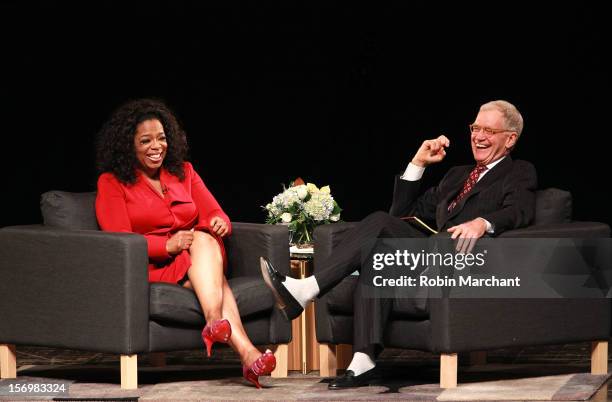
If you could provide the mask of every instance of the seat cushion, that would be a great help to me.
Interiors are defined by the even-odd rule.
[[[572,194],[566,191],[554,188],[547,188],[549,189],[539,190],[536,193],[536,207],[534,224],[539,225],[553,224],[570,222],[572,217]]]
[[[149,314],[151,319],[158,322],[180,324],[191,326],[203,327],[205,323],[200,305],[193,291],[176,285],[165,283],[151,283],[150,288],[150,309]],[[256,277],[240,277],[227,280],[236,299],[242,319],[256,314],[270,311],[274,306],[274,299],[262,280]]]
[[[92,192],[76,193],[60,191],[50,191],[42,194],[40,202],[43,221],[45,225],[64,229],[87,230],[99,230],[95,212],[95,206],[96,192]]]
[[[353,296],[358,280],[358,276],[351,275],[342,280],[342,281],[326,294],[326,301],[330,313],[334,314],[353,315]]]
[[[343,280],[326,295],[326,303],[331,314],[346,315],[353,315],[353,297],[359,277],[352,275]],[[398,298],[393,300],[392,313],[393,317],[419,320],[424,319],[429,317],[427,298],[418,298]]]

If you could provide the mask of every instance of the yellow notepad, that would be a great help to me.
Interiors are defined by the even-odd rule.
[[[408,216],[404,217],[399,218],[406,221],[407,221],[416,226],[420,228],[424,229],[432,234],[436,234],[439,232],[432,228],[423,221],[417,217],[415,216]]]

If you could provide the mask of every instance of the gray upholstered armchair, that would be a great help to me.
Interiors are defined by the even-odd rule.
[[[157,361],[164,355],[159,352],[189,349],[203,349],[201,331],[206,322],[193,291],[181,287],[163,283],[149,284],[147,270],[147,245],[144,237],[136,234],[102,232],[98,229],[94,208],[95,193],[69,193],[56,191],[43,194],[41,201],[44,224],[0,228],[0,359],[3,378],[14,378],[16,374],[15,347],[19,345],[44,346],[121,354],[121,387],[137,388],[137,354],[154,353]],[[287,376],[288,344],[291,338],[291,328],[274,307],[274,301],[261,279],[258,259],[263,255],[281,269],[289,271],[288,231],[286,226],[234,222],[232,235],[225,241],[229,262],[228,281],[235,295],[247,333],[255,345],[276,345],[277,368],[272,376]]]
[[[518,299],[510,301],[503,299],[430,298],[419,308],[410,303],[394,303],[391,318],[386,329],[385,346],[427,351],[440,354],[440,387],[455,387],[457,382],[457,353],[470,352],[472,358],[482,362],[486,357],[483,351],[507,347],[567,343],[585,341],[592,341],[592,373],[607,373],[607,342],[610,335],[611,309],[609,299]],[[352,343],[353,331],[353,293],[358,280],[357,275],[346,278],[330,292],[315,302],[317,340],[321,343],[320,350],[321,372],[323,376],[335,376],[337,368],[341,368],[351,354],[347,346]],[[505,232],[500,237],[560,238],[565,237],[610,237],[610,227],[604,223],[571,221],[572,201],[570,193],[556,189],[537,191],[535,223],[530,227]],[[354,223],[342,223],[317,227],[314,234],[316,252],[314,270],[316,275],[317,263],[331,254],[336,246]]]

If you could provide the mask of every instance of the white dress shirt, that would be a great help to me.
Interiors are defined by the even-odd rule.
[[[421,179],[425,170],[425,167],[421,167],[414,164],[410,162],[406,169],[404,173],[400,178],[404,180],[411,181],[416,181]],[[491,169],[505,158],[505,155],[503,157],[485,166],[488,168],[482,172],[479,176],[477,182],[481,180]],[[494,228],[492,224],[488,221],[482,218],[486,223],[486,232],[490,234],[494,234]]]

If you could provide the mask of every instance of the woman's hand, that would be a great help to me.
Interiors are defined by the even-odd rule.
[[[213,217],[210,221],[210,227],[213,233],[221,237],[225,236],[228,232],[229,230],[229,226],[226,221],[219,217]]]
[[[182,250],[189,249],[193,241],[194,237],[193,231],[182,230],[177,232],[171,237],[167,240],[166,245],[166,249],[168,254],[172,255],[179,254]]]

